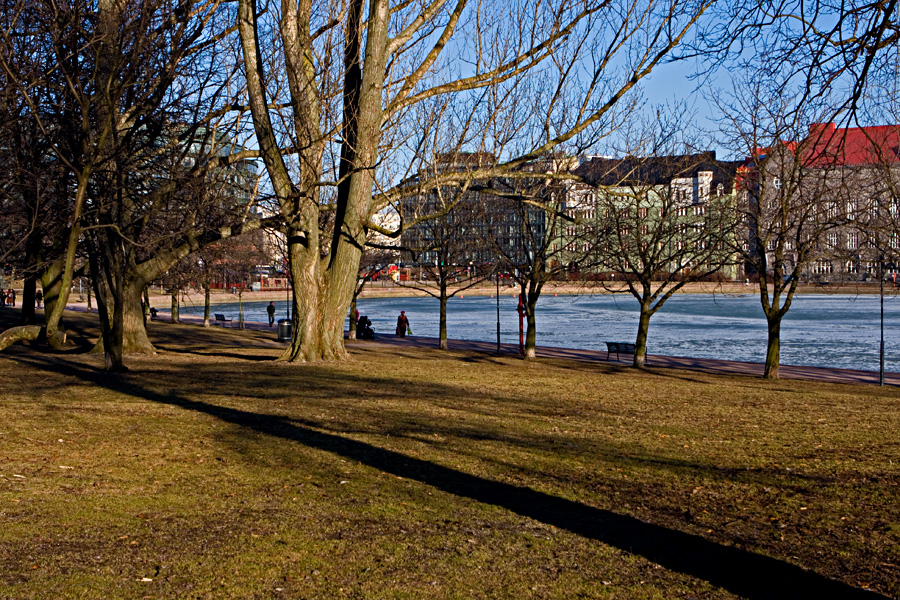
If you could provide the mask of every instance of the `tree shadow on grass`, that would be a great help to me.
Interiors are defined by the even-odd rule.
[[[521,486],[491,480],[332,433],[313,429],[288,418],[216,405],[208,402],[193,400],[173,392],[161,393],[146,388],[125,377],[112,376],[61,362],[35,358],[33,364],[82,379],[116,392],[158,403],[198,412],[259,433],[330,453],[406,479],[413,480],[453,495],[504,508],[512,512],[643,557],[668,569],[694,576],[741,596],[754,599],[835,598],[878,598],[884,596],[850,586],[777,559],[713,542],[706,539]]]

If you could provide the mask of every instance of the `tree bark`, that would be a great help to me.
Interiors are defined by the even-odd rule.
[[[779,314],[767,315],[768,335],[767,348],[764,372],[764,378],[771,379],[779,379],[780,351],[780,328],[782,317],[779,310]]]
[[[634,353],[633,364],[635,368],[643,369],[646,365],[646,349],[650,320],[651,316],[649,299],[642,299],[640,305],[640,313]]]
[[[0,351],[18,342],[27,341],[33,341],[39,338],[44,329],[43,327],[36,325],[24,325],[10,328],[0,333]]]
[[[141,297],[147,289],[146,285],[141,281],[133,281],[126,284],[123,296],[123,326],[122,330],[123,340],[123,353],[128,354],[148,354],[153,355],[157,352],[148,338],[145,313],[142,307]],[[143,305],[149,315],[149,302]]]
[[[337,273],[340,269],[336,266],[328,270],[321,268],[318,250],[309,249],[298,243],[289,244],[289,261],[294,285],[292,299],[292,341],[278,360],[294,362],[313,362],[325,360],[345,360],[348,356],[343,344],[343,326],[347,308],[351,299],[356,269],[345,265],[346,261],[352,261],[352,255],[335,258],[345,264],[343,282]],[[358,266],[359,253],[356,257]]]
[[[348,339],[355,340],[357,337],[357,320],[355,316],[357,312],[357,296],[355,293],[351,301],[348,319]]]
[[[144,313],[142,308],[141,297],[147,287],[142,280],[126,282],[123,298],[122,328],[121,332],[122,340],[122,354],[142,354],[155,355],[157,351],[149,339]],[[93,353],[106,352],[102,335],[91,351]],[[146,308],[149,310],[149,303]]]
[[[171,296],[170,312],[171,316],[171,323],[180,323],[179,316],[178,292],[178,288],[173,287],[170,292]]]
[[[21,318],[20,323],[23,325],[30,325],[35,324],[36,317],[35,310],[35,294],[39,275],[32,267],[27,273],[24,282],[24,286],[21,301]],[[40,264],[41,254],[43,249],[41,238],[42,232],[39,228],[35,228],[29,233],[25,244],[26,264],[34,266]]]
[[[444,350],[448,350],[447,329],[447,288],[446,283],[442,281],[439,300],[440,304],[439,329],[439,349]]]
[[[365,61],[354,48],[354,40],[363,38],[362,26],[356,16],[362,14],[365,1],[355,0],[349,4],[347,22],[348,52],[345,56],[345,107],[353,117],[344,121],[342,129],[341,178],[336,199],[333,238],[324,258],[319,231],[320,208],[318,198],[324,148],[320,126],[320,108],[313,92],[318,88],[307,53],[313,51],[309,33],[310,3],[303,3],[283,12],[280,26],[298,144],[303,148],[298,178],[295,183],[281,153],[269,112],[264,70],[256,24],[256,3],[252,0],[239,0],[238,19],[250,107],[260,150],[284,219],[293,289],[292,341],[279,360],[302,362],[343,359],[348,357],[343,344],[343,323],[352,298],[365,239],[365,226],[372,208],[373,175],[383,123],[383,91],[389,33],[389,3],[374,0],[370,3],[365,36]]]
[[[68,296],[68,290],[64,288],[63,279],[66,264],[64,259],[50,261],[41,275],[42,287],[44,291],[44,311],[47,335],[47,343],[53,349],[58,350],[62,348],[61,342],[65,337],[62,319],[63,313]]]
[[[20,303],[21,311],[20,323],[23,325],[32,325],[35,321],[35,297],[37,276],[34,274],[28,274],[24,281],[24,285]]]
[[[203,327],[210,327],[210,287],[208,282],[204,284],[204,312]]]
[[[524,358],[527,360],[536,360],[536,320],[534,312],[534,304],[530,305],[526,302],[526,317],[527,327],[525,339]]]

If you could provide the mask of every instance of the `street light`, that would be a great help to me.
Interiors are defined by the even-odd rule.
[[[497,322],[497,356],[500,356],[501,352],[500,329],[500,304],[499,281],[499,270],[495,271],[496,287],[496,300]]]
[[[880,261],[880,274],[879,278],[880,282],[880,347],[879,382],[881,386],[884,386],[885,370],[885,351],[884,328],[884,288],[885,268],[893,270],[896,266],[892,263],[885,264],[883,254]]]

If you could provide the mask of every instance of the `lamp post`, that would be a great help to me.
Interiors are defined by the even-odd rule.
[[[880,261],[880,272],[879,276],[880,290],[880,342],[879,365],[879,384],[884,387],[885,371],[885,348],[884,325],[884,290],[885,268],[893,270],[896,266],[892,263],[885,263],[883,254]]]
[[[500,356],[501,352],[500,329],[500,305],[499,282],[499,271],[495,271],[496,289],[496,300],[497,322],[497,356]]]
[[[879,275],[880,291],[880,342],[879,365],[879,385],[884,386],[884,282],[885,268],[884,259],[882,255],[880,262],[880,271]]]

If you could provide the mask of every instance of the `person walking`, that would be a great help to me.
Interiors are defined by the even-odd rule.
[[[266,308],[268,315],[269,326],[271,327],[274,325],[276,308],[273,300]]]
[[[396,330],[396,334],[401,337],[405,337],[409,329],[410,331],[409,321],[405,314],[405,311],[401,311],[400,315],[398,316]]]
[[[36,291],[35,298],[37,305],[38,308],[42,308],[43,299],[43,295],[42,290],[41,291],[40,289]]]

